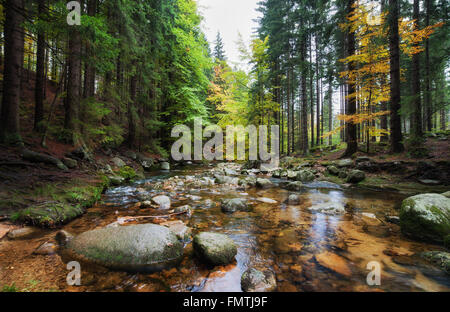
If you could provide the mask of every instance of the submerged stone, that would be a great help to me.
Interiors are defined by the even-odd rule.
[[[221,205],[222,212],[227,213],[233,213],[237,211],[248,211],[249,209],[248,205],[246,200],[241,198],[236,198],[232,199],[227,199],[222,202],[222,207]]]
[[[266,270],[263,272],[254,268],[251,268],[244,272],[241,278],[241,287],[244,292],[271,292],[275,291],[276,287],[276,281],[274,273],[268,270]]]
[[[330,215],[336,215],[345,214],[345,208],[342,204],[338,203],[328,202],[326,203],[318,204],[313,206],[309,208],[310,211]]]
[[[183,245],[174,233],[166,227],[152,224],[114,227],[109,227],[86,232],[79,235],[67,243],[66,251],[74,256],[109,268],[130,271],[158,271],[176,265],[183,255]]]
[[[421,257],[435,264],[448,274],[450,274],[450,253],[441,251],[432,251],[430,252],[425,252],[421,254]]]

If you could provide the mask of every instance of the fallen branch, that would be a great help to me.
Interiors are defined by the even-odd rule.
[[[165,215],[155,216],[148,216],[128,217],[119,217],[118,219],[118,223],[121,224],[122,224],[135,221],[149,219],[159,219],[168,218],[179,215],[186,214],[187,212],[188,211],[184,211],[182,212],[174,213]]]

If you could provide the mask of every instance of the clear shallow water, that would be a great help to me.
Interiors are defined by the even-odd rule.
[[[441,247],[413,241],[402,236],[398,226],[384,221],[384,215],[397,215],[399,206],[404,197],[396,193],[374,192],[355,188],[346,189],[319,183],[311,184],[302,192],[291,192],[278,187],[262,190],[254,188],[245,190],[229,186],[194,186],[197,177],[211,168],[192,167],[167,173],[158,173],[143,181],[107,191],[101,204],[88,210],[86,215],[68,225],[65,229],[74,233],[79,233],[109,224],[124,216],[143,216],[165,214],[153,209],[142,209],[139,205],[139,196],[146,193],[155,194],[163,193],[172,196],[172,207],[188,204],[194,208],[192,218],[180,217],[195,232],[208,231],[228,234],[236,243],[239,248],[235,263],[224,267],[208,268],[194,258],[191,243],[186,245],[184,259],[179,267],[153,274],[134,274],[90,267],[83,275],[86,282],[85,290],[146,291],[240,291],[240,276],[249,267],[273,270],[276,276],[279,291],[450,291],[450,279],[444,272],[428,264],[415,254],[424,251],[441,249]],[[222,213],[220,207],[220,199],[246,197],[253,208],[251,212],[239,212],[229,215]],[[311,206],[328,202],[339,203],[346,207],[345,215],[328,215],[309,211]],[[381,286],[371,287],[367,285],[366,278],[368,273],[367,264],[373,260],[381,264]],[[301,198],[301,205],[286,205],[285,201],[290,194],[298,194]],[[275,200],[276,204],[260,202],[257,198],[269,198]],[[361,213],[375,214],[379,221],[365,217]],[[187,179],[175,179],[169,183],[166,179],[176,177],[193,176]],[[200,196],[201,200],[188,199],[188,195]],[[282,180],[272,179],[276,184]]]

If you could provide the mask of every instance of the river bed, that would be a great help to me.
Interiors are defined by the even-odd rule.
[[[82,268],[82,286],[76,287],[65,285],[65,264],[57,254],[53,265],[62,267],[52,273],[59,291],[206,291],[237,292],[241,291],[240,275],[249,267],[272,271],[277,279],[277,291],[450,291],[450,278],[446,273],[421,259],[417,254],[424,251],[441,250],[443,248],[411,240],[403,236],[398,225],[385,221],[385,216],[396,216],[404,196],[396,193],[370,191],[357,188],[343,188],[336,185],[313,182],[300,191],[292,192],[279,187],[280,179],[271,179],[275,186],[265,189],[251,188],[245,189],[232,185],[212,185],[206,177],[214,167],[192,166],[169,172],[158,172],[132,184],[108,190],[100,203],[88,210],[84,216],[65,226],[64,230],[76,234],[108,225],[123,217],[142,216],[164,214],[151,208],[142,208],[140,195],[145,193],[149,195],[166,194],[172,198],[172,208],[188,204],[193,208],[192,216],[175,216],[171,220],[182,220],[196,233],[206,231],[226,234],[234,240],[238,247],[236,262],[224,267],[207,267],[193,256],[192,243],[186,242],[184,259],[179,266],[161,272],[148,274],[120,272],[92,266]],[[238,212],[224,215],[219,204],[224,198],[247,198],[252,208],[252,212]],[[310,207],[326,203],[340,204],[345,207],[345,214],[326,214],[309,210]],[[381,285],[370,286],[367,282],[368,264],[376,262],[381,268]],[[45,231],[34,239],[35,244],[54,237],[54,231]],[[300,196],[300,204],[292,205],[285,202],[292,193]],[[30,241],[15,242],[17,248]],[[195,183],[203,178],[205,183]],[[166,221],[157,219],[152,222]]]

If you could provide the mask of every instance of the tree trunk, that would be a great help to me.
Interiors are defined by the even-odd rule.
[[[45,96],[44,91],[44,87],[46,82],[45,71],[45,33],[41,30],[38,32],[37,41],[36,77],[35,84],[35,109],[34,130],[41,133],[43,129],[42,124],[44,117],[44,100]],[[38,11],[39,19],[43,19],[43,15],[45,14],[45,0],[39,0],[38,5]]]
[[[329,118],[328,122],[329,132],[333,131],[333,89],[332,85],[333,81],[333,76],[331,73],[329,76],[329,92],[328,90],[329,96]],[[331,134],[329,137],[329,145],[331,146],[333,143],[333,137]]]
[[[430,55],[430,38],[427,38],[425,44],[425,54],[426,52],[425,61],[425,99],[426,117],[425,122],[426,120],[426,127],[427,131],[432,131],[432,110],[431,93],[430,95],[431,90]],[[433,5],[433,0],[425,0],[426,14],[426,26],[430,26],[430,18],[431,12]]]
[[[24,53],[24,31],[23,27],[24,17],[24,0],[8,0],[4,3],[5,15],[4,29],[5,35],[5,53],[4,62],[3,85],[3,94],[0,121],[0,141],[9,144],[21,144],[22,140],[20,134],[19,109],[21,89],[21,82]]]
[[[413,116],[413,131],[412,135],[416,138],[423,137],[422,120],[422,113],[421,96],[420,73],[420,54],[414,54],[412,58],[412,85],[414,113]],[[414,28],[416,31],[419,30],[419,26],[420,18],[419,14],[420,12],[419,4],[419,0],[414,0],[414,7],[413,18],[415,21]]]
[[[307,155],[309,151],[308,136],[308,120],[307,109],[308,105],[307,94],[307,70],[306,65],[307,49],[306,45],[307,43],[307,39],[305,34],[302,35],[301,50],[301,71],[302,75],[301,86],[302,97],[301,102],[302,100],[301,107],[301,147],[303,155]]]
[[[92,64],[92,60],[88,60],[85,64],[84,83],[84,88],[83,97],[86,98],[93,97],[95,93],[95,75],[96,75],[94,66]],[[87,13],[90,16],[95,16],[97,8],[97,0],[88,0]],[[90,44],[88,43],[86,46],[86,55],[88,59],[93,57],[93,52]]]
[[[389,0],[389,4],[390,8],[389,12],[389,39],[390,61],[390,75],[391,79],[390,94],[391,101],[390,110],[390,127],[391,131],[390,142],[390,149],[392,153],[400,153],[404,151],[404,147],[402,143],[403,135],[402,137],[401,120],[399,113],[401,96],[400,91],[400,61],[399,38],[399,27],[398,23],[399,15],[399,5],[398,0]]]
[[[80,126],[79,114],[80,106],[80,100],[81,96],[80,92],[81,82],[81,51],[82,47],[80,34],[77,26],[71,26],[69,33],[69,44],[68,67],[67,100],[66,98],[65,128],[69,135],[68,142],[76,146],[81,143]]]
[[[348,122],[346,126],[347,140],[347,146],[346,150],[344,154],[345,157],[351,156],[357,152],[357,139],[356,126],[354,122]],[[355,34],[350,30],[348,34],[347,46],[348,56],[351,56],[355,54]],[[356,114],[356,100],[354,96],[351,96],[348,100],[348,106],[346,110],[346,114],[351,116]],[[347,5],[347,11],[349,15],[353,13],[354,9],[353,5],[355,0],[348,0]],[[348,95],[354,95],[355,91],[356,91],[354,83],[350,82],[348,85]],[[355,68],[354,62],[349,62],[348,69],[351,73]]]

